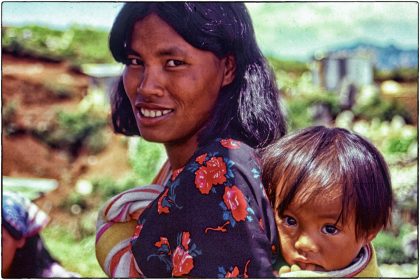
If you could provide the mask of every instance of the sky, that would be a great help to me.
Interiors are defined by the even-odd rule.
[[[286,59],[304,59],[309,57],[317,51],[325,50],[331,47],[348,44],[355,42],[368,42],[383,46],[392,44],[405,49],[418,49],[418,14],[419,8],[417,2],[289,2],[251,3],[246,3],[253,20],[257,40],[264,53]],[[106,30],[110,29],[114,19],[123,4],[118,2],[2,2],[2,25],[38,24],[55,28],[65,28],[72,24],[86,25]]]

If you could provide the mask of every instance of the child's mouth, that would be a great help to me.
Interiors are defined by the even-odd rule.
[[[299,263],[298,261],[297,265],[303,270],[318,271],[325,271],[325,269],[322,269],[324,268],[320,266],[315,264],[309,263]]]

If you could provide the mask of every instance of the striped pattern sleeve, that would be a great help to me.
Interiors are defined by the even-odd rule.
[[[105,203],[99,212],[96,227],[96,255],[99,263],[106,274],[110,277],[132,277],[141,276],[141,271],[135,268],[133,259],[130,248],[130,240],[133,234],[136,225],[137,219],[143,210],[163,191],[162,185],[152,184],[130,189],[113,197]]]

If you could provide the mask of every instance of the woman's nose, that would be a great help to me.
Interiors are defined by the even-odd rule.
[[[163,94],[162,78],[162,74],[157,71],[156,69],[150,68],[145,68],[143,72],[140,74],[138,87],[137,88],[137,92],[145,97],[158,96],[162,96]]]
[[[315,240],[310,235],[306,234],[301,234],[298,238],[295,243],[295,246],[296,250],[304,252],[311,252],[315,253],[318,252],[318,246]]]

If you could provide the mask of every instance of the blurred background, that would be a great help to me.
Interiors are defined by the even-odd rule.
[[[49,250],[68,269],[79,273],[84,277],[105,277],[95,258],[95,225],[98,207],[108,198],[128,188],[150,182],[166,157],[162,146],[139,139],[113,134],[110,122],[109,93],[123,66],[114,63],[107,46],[108,31],[122,4],[117,2],[2,2],[2,189],[12,189],[27,195],[53,218],[42,234]],[[289,131],[317,124],[331,125],[347,128],[369,138],[383,154],[390,168],[396,203],[391,227],[378,235],[374,242],[382,272],[385,277],[418,277],[418,2],[283,2],[279,3],[246,3],[253,19],[257,40],[275,71],[289,125]]]

